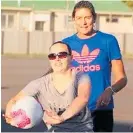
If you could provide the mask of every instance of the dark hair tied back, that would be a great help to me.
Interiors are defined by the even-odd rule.
[[[58,42],[55,42],[51,45],[49,49],[51,49],[52,46],[59,43],[66,45],[69,53],[71,56],[72,52],[72,51],[69,45],[68,44],[61,41],[56,41]],[[52,68],[48,68],[50,69],[42,76],[45,76],[53,72],[53,69]]]

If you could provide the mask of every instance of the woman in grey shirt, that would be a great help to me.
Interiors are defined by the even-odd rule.
[[[72,51],[68,45],[60,41],[55,43],[50,47],[50,51],[48,57],[48,58],[52,67],[51,72],[49,72],[42,77],[30,82],[24,89],[8,102],[6,110],[6,122],[10,124],[10,116],[9,116],[12,105],[18,100],[23,97],[28,95],[29,96],[33,96],[37,98],[41,104],[44,111],[44,115],[43,119],[47,126],[51,128],[47,131],[62,132],[92,132],[93,127],[92,122],[90,111],[88,110],[87,105],[89,99],[90,93],[91,84],[88,75],[86,75],[80,72],[77,72],[71,69],[71,64],[72,54],[71,56]]]

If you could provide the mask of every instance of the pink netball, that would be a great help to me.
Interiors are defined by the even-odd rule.
[[[43,110],[39,102],[33,97],[30,96],[26,96],[24,97],[16,102],[17,103],[13,105],[12,109],[10,114],[12,118],[12,124],[19,128],[26,129],[28,129],[34,127],[34,126],[39,124],[42,120],[43,116]]]

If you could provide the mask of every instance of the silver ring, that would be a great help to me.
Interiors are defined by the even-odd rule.
[[[102,100],[101,105],[106,105],[108,103],[106,103],[103,101]]]

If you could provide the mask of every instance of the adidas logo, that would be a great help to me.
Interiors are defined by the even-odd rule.
[[[77,53],[79,52],[73,51],[72,50],[73,60],[74,60],[79,63],[82,64],[89,63],[96,59],[96,58],[99,54],[100,50],[98,49],[96,49],[91,52],[89,52],[89,50],[86,44],[85,44],[82,49],[81,54]]]
[[[89,65],[89,63],[96,59],[99,54],[100,50],[101,49],[96,49],[91,52],[89,50],[87,45],[85,44],[82,49],[81,54],[75,51],[72,51],[73,59],[74,60],[80,64],[78,67],[71,67],[77,71],[82,71],[86,72],[91,71],[99,71],[100,69],[100,65]],[[88,64],[84,66],[83,64]]]

